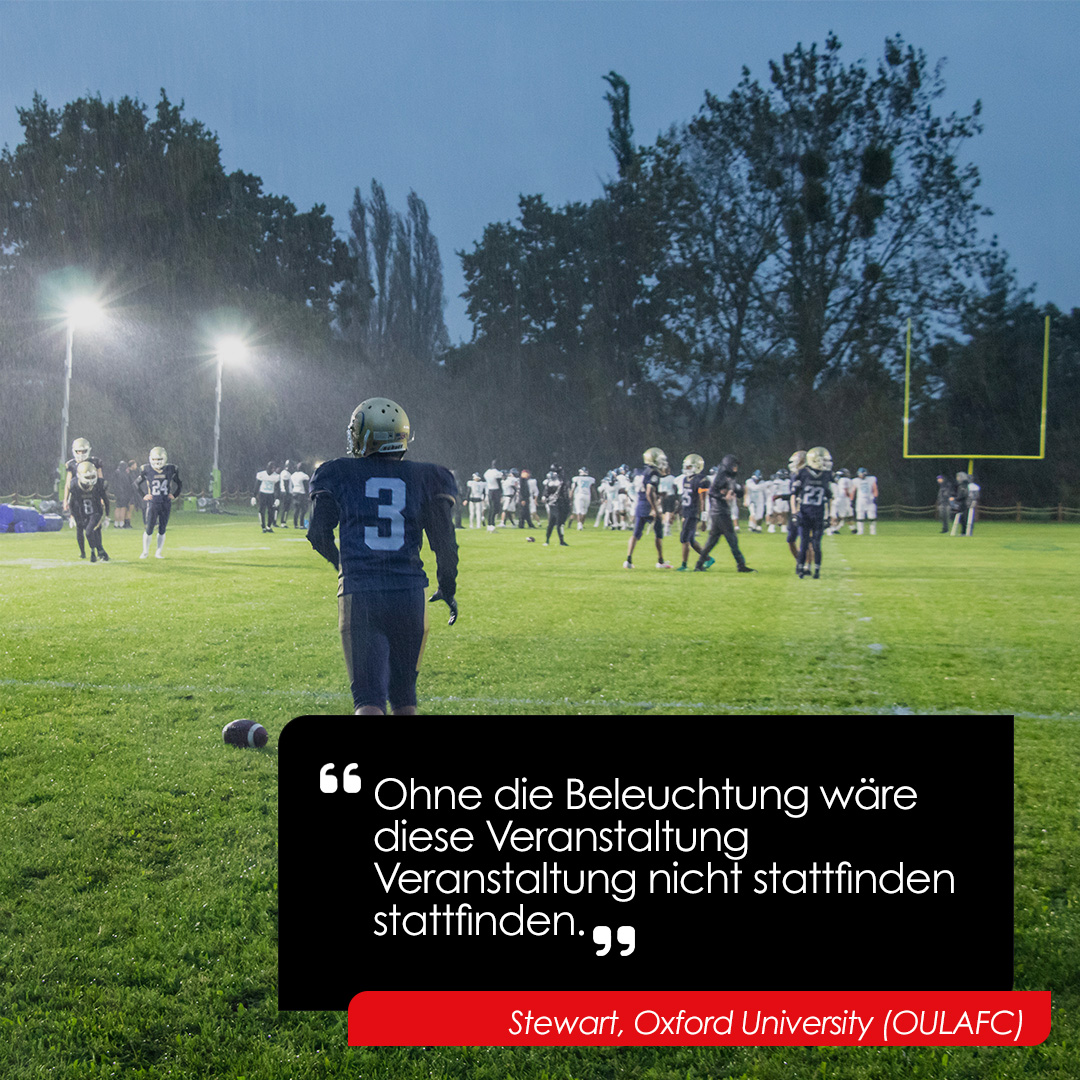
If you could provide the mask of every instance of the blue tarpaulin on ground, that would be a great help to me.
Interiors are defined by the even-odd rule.
[[[21,533],[42,531],[46,529],[45,517],[32,507],[15,506],[8,504],[0,504],[0,532],[16,532]]]

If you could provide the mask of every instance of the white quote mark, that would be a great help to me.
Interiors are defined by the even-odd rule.
[[[320,769],[319,780],[320,792],[327,794],[332,794],[338,791],[338,779],[334,773],[335,763],[327,763]],[[361,789],[361,778],[356,772],[359,764],[354,762],[346,766],[342,778],[342,790],[348,794],[358,793]]]
[[[626,947],[620,951],[619,956],[629,956],[634,950],[636,942],[636,932],[634,926],[618,926],[616,933],[616,940]],[[593,930],[593,942],[602,947],[596,950],[596,956],[604,956],[610,951],[612,943],[611,928],[607,926],[595,926]]]

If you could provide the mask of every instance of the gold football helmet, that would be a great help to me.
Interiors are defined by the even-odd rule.
[[[348,427],[348,451],[352,456],[365,457],[375,454],[401,453],[406,451],[410,440],[410,423],[405,411],[395,402],[387,398],[375,397],[361,402],[352,413]]]
[[[657,447],[651,447],[644,452],[643,456],[644,464],[657,468],[661,473],[666,474],[669,470],[668,460],[663,450]]]
[[[788,468],[793,475],[807,464],[807,451],[799,450],[793,453],[789,459]]]
[[[84,460],[80,461],[76,469],[76,477],[78,485],[83,491],[89,491],[93,489],[98,479],[98,473],[96,467],[91,461]]]
[[[76,462],[82,462],[88,459],[92,447],[86,438],[76,438],[72,444],[72,453]]]
[[[818,446],[810,449],[806,455],[806,463],[808,467],[815,471],[820,472],[832,469],[832,458],[830,452],[824,447]]]
[[[150,450],[149,457],[149,463],[154,470],[161,471],[167,463],[167,454],[164,448],[160,446],[155,446]]]
[[[687,475],[694,475],[700,473],[704,470],[704,461],[700,454],[692,453],[685,457],[682,466],[682,472]]]

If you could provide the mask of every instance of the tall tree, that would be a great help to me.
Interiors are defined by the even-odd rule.
[[[790,378],[805,409],[826,372],[848,368],[871,354],[880,358],[894,345],[900,313],[954,323],[962,307],[965,281],[983,252],[978,238],[977,170],[958,161],[963,145],[981,130],[978,101],[969,114],[938,115],[937,105],[944,91],[941,63],[931,70],[923,53],[896,36],[887,40],[876,70],[842,60],[840,40],[829,34],[823,48],[799,46],[770,67],[770,82],[763,88],[745,68],[737,88],[724,100],[708,95],[696,119],[682,130],[688,168],[699,187],[702,231],[698,246],[714,280],[709,310],[714,346],[726,359],[730,393],[752,379]]]

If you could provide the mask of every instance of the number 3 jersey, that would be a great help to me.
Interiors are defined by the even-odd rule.
[[[423,587],[429,583],[419,554],[424,532],[438,560],[438,583],[445,595],[453,596],[456,587],[457,543],[451,514],[458,493],[451,471],[441,466],[373,455],[365,458],[340,457],[320,465],[311,478],[310,491],[314,506],[307,536],[313,547],[339,569],[339,595],[368,591]],[[337,526],[340,554],[333,541],[333,530]]]

